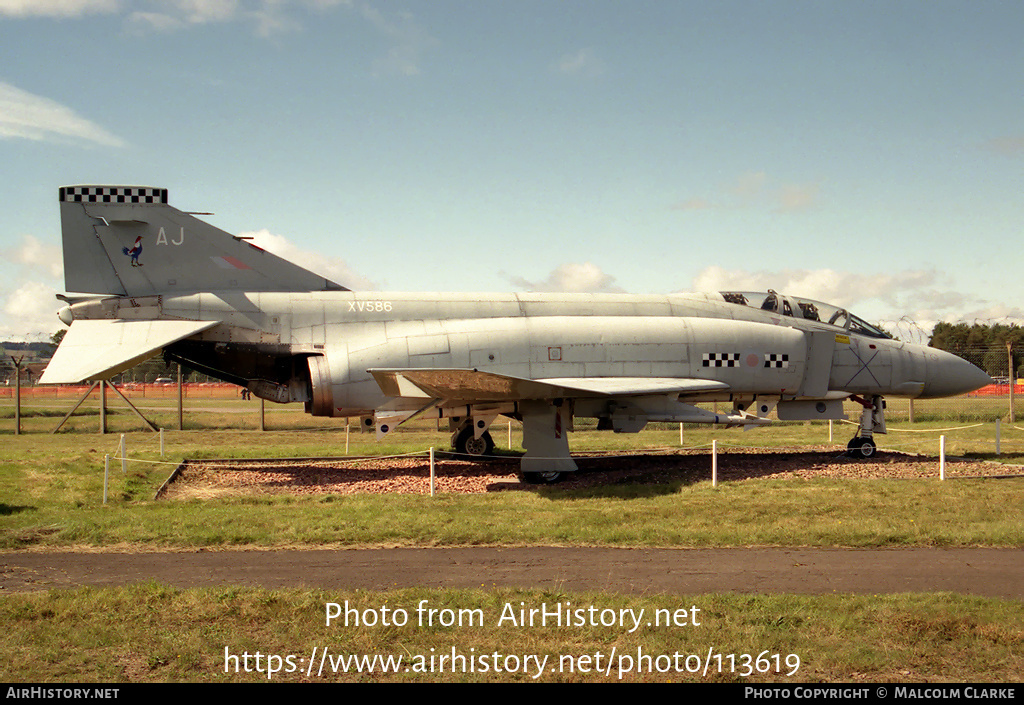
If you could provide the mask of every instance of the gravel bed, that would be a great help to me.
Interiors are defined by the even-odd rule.
[[[404,457],[342,461],[337,460],[257,461],[187,461],[181,473],[169,486],[164,498],[177,499],[268,494],[355,494],[360,493],[429,494],[429,459]],[[884,451],[869,459],[850,459],[840,448],[812,447],[798,449],[719,448],[718,473],[720,482],[780,478],[919,478],[939,476],[939,459]],[[564,490],[619,483],[648,484],[707,481],[711,476],[711,451],[704,449],[695,451],[647,452],[626,456],[574,454],[580,470],[556,486]],[[440,456],[435,463],[437,492],[446,494],[533,490],[539,486],[519,483],[517,458],[498,458],[467,461]],[[1024,475],[1024,466],[947,459],[946,474],[948,478]]]

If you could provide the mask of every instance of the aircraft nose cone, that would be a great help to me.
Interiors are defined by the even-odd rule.
[[[937,350],[933,351],[929,350],[927,365],[927,379],[921,397],[944,397],[965,394],[992,383],[991,377],[975,365],[953,354]]]

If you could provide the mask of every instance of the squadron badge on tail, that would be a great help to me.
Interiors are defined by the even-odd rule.
[[[139,261],[139,257],[142,251],[142,235],[136,238],[133,248],[128,248],[126,247],[122,248],[124,255],[131,257],[131,264],[133,267],[140,266],[144,266]]]

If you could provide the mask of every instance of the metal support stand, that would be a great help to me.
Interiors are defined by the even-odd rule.
[[[100,393],[100,421],[99,434],[105,434],[107,430],[106,415],[107,408],[106,399],[106,395],[107,381],[99,381]]]
[[[61,420],[51,433],[57,433],[64,424],[90,395],[95,388],[100,384],[100,426],[99,433],[106,434],[106,387],[111,388],[146,425],[152,432],[158,432],[158,428],[150,421],[128,400],[126,396],[111,383],[105,380],[93,382],[85,393],[65,416]]]
[[[109,381],[105,381],[104,384],[114,391],[127,405],[148,427],[152,432],[159,432],[159,429],[141,413],[119,389]]]
[[[177,406],[178,410],[178,430],[183,431],[183,380],[182,367],[179,362],[177,365],[177,398],[178,402]]]
[[[21,368],[21,362],[25,356],[17,358],[10,356],[12,361],[15,365],[16,371],[15,402],[15,435],[20,435],[21,431],[21,422],[20,403],[21,399],[20,390]]]

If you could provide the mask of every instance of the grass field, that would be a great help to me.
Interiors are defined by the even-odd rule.
[[[177,590],[151,583],[106,590],[81,589],[0,598],[0,617],[7,626],[0,674],[6,682],[70,681],[335,682],[373,681],[596,682],[899,682],[1021,682],[1024,639],[1024,605],[1018,602],[987,600],[950,595],[829,595],[825,596],[755,595],[631,596],[496,589],[438,591],[423,589],[374,592],[273,591],[254,589]],[[574,628],[515,628],[500,624],[502,615],[523,605],[564,604],[677,615],[685,610],[687,622],[629,630],[588,625]],[[346,605],[360,613],[405,610],[410,617],[404,626],[327,625],[325,604]],[[422,602],[459,610],[463,621],[446,626],[420,627],[414,610]],[[373,671],[358,673],[350,656],[373,657]],[[327,650],[324,672],[319,669],[321,650]]]
[[[152,500],[154,492],[181,458],[344,455],[347,433],[336,421],[311,419],[296,408],[268,406],[267,432],[257,432],[259,402],[214,398],[190,401],[185,431],[166,431],[166,456],[160,457],[158,435],[142,430],[137,418],[111,401],[110,434],[98,434],[96,408],[84,410],[55,435],[50,432],[68,407],[34,402],[23,419],[24,434],[15,437],[11,415],[0,423],[0,549],[5,550],[156,549],[496,545],[733,546],[1024,546],[1022,480],[743,480],[712,488],[708,481],[662,487],[624,486],[574,492],[555,488],[478,495],[250,497],[164,502]],[[387,653],[428,658],[457,647],[487,653],[549,655],[665,654],[773,654],[799,656],[800,668],[790,677],[788,668],[706,674],[630,671],[623,680],[1021,681],[1024,676],[1024,605],[1019,602],[944,595],[773,595],[626,596],[495,589],[468,591],[395,590],[381,593],[243,589],[177,590],[154,583],[123,588],[86,589],[0,596],[0,616],[11,628],[0,640],[0,679],[5,681],[266,680],[266,672],[224,672],[225,647],[232,653],[309,654],[315,645],[335,653]],[[566,602],[650,609],[700,605],[708,627],[638,631],[595,629],[423,628],[324,627],[324,602],[413,607],[422,599],[497,616],[505,604]],[[894,420],[880,445],[937,454],[939,435],[947,435],[947,452],[1015,463],[1024,462],[1024,433],[1003,422],[1001,456],[995,457],[994,425],[943,418],[911,424]],[[684,446],[776,445],[791,447],[828,444],[828,425],[788,424],[749,432],[686,426]],[[448,433],[422,423],[377,443],[372,434],[350,433],[349,454],[400,453],[447,445]],[[582,450],[680,446],[679,427],[654,426],[635,436],[582,430],[572,436],[573,449]],[[329,680],[532,680],[525,668],[515,673],[330,675]],[[132,460],[125,475],[113,461],[108,504],[102,504],[103,455],[115,455],[123,431]],[[164,428],[176,427],[175,399],[145,399],[143,412]],[[573,671],[545,672],[542,680],[618,680],[584,660]],[[500,450],[508,446],[507,430],[500,421],[491,429]],[[834,441],[844,446],[853,428],[835,426]],[[275,681],[304,679],[297,669],[276,674]],[[519,434],[513,429],[511,452],[519,450]]]

